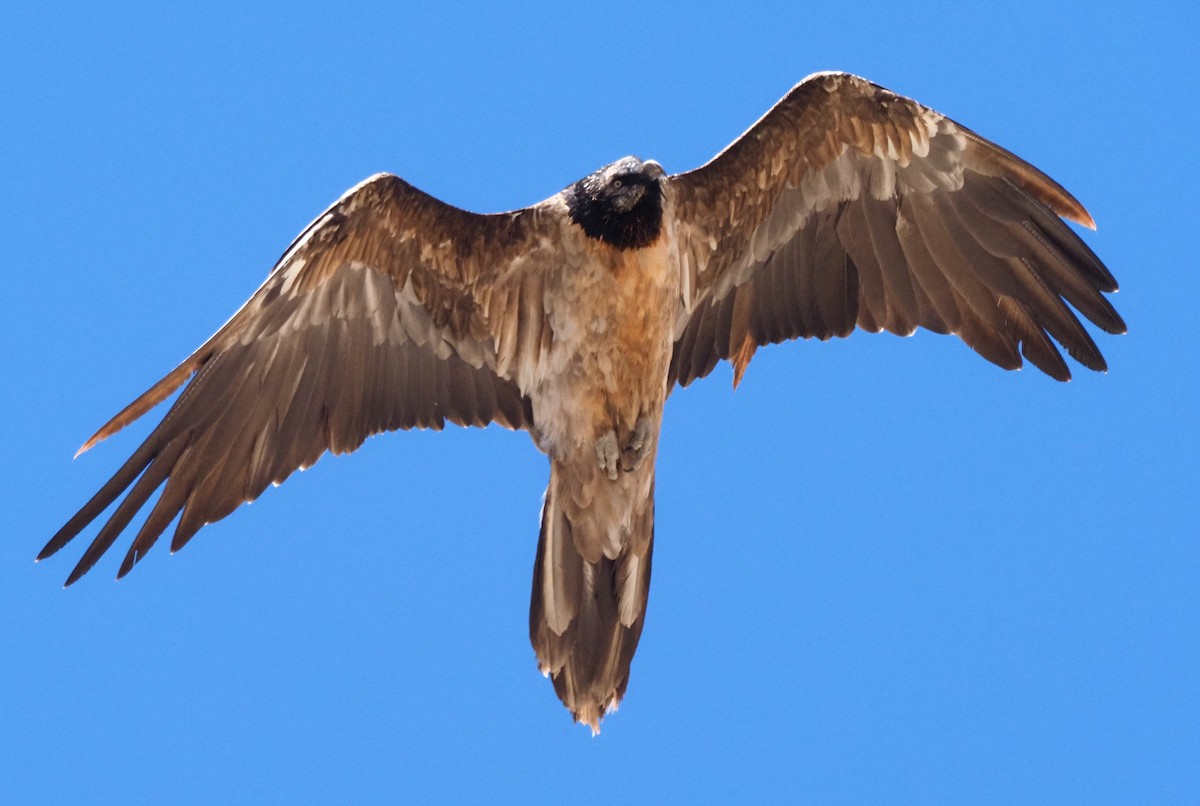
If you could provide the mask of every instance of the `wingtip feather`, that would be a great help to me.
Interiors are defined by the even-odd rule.
[[[75,453],[72,458],[74,460],[92,448],[106,437],[103,431],[99,431],[86,441]]]
[[[1083,205],[1059,183],[1037,168],[1000,146],[982,137],[960,124],[956,124],[974,145],[973,154],[978,161],[975,165],[993,176],[1005,176],[1016,183],[1059,216],[1094,231],[1096,227],[1095,221]]]
[[[100,442],[124,428],[164,400],[188,379],[208,359],[209,354],[205,352],[205,345],[164,377],[108,421],[79,448],[73,458],[77,458]]]

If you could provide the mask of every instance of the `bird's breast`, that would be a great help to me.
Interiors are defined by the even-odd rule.
[[[544,379],[532,395],[542,448],[550,452],[590,448],[597,432],[631,428],[643,413],[659,414],[666,395],[666,380],[672,346],[672,322],[678,291],[678,273],[665,237],[645,248],[620,250],[594,240],[583,244],[575,266],[565,266],[550,314],[554,338]]]

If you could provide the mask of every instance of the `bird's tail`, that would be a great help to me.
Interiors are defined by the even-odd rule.
[[[530,637],[542,672],[551,678],[557,694],[576,719],[598,733],[601,719],[607,712],[615,709],[626,691],[632,659],[642,632],[650,583],[654,511],[652,479],[648,497],[635,505],[617,551],[589,550],[602,542],[597,536],[584,534],[589,521],[585,512],[572,512],[571,476],[554,462],[542,512],[541,529],[533,576],[530,617]],[[595,554],[595,561],[589,561],[588,554]]]

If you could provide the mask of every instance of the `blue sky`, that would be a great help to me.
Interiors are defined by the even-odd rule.
[[[1200,798],[1200,513],[1194,312],[1200,288],[1194,250],[1197,11],[1182,4],[1145,9],[1036,3],[718,7],[691,3],[572,12],[553,4],[456,6],[431,14],[384,4],[294,4],[268,11],[214,1],[187,12],[127,3],[10,9],[0,39],[0,208],[6,251],[2,349],[7,467],[0,549],[0,798],[8,802],[381,802],[574,800],[888,802],[1180,802]],[[707,161],[807,73],[828,68],[857,72],[942,111],[1045,169],[1084,202],[1100,226],[1086,238],[1118,277],[1129,336],[1097,335],[1111,371],[1060,385],[1031,370],[1005,374],[950,337],[857,334],[842,342],[792,344],[760,351],[736,394],[726,367],[669,400],[660,454],[654,589],[627,699],[596,740],[572,722],[536,669],[527,638],[528,591],[547,465],[526,436],[497,429],[382,435],[351,457],[328,458],[201,534],[175,557],[160,546],[121,584],[112,583],[122,551],[66,592],[60,586],[83,546],[35,566],[32,556],[137,446],[159,413],[72,462],[82,440],[212,333],[256,287],[291,237],[349,185],[384,169],[468,210],[493,211],[533,204],[602,164],[631,152],[681,171]]]

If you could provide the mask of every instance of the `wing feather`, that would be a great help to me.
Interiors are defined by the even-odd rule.
[[[756,347],[792,338],[846,336],[856,327],[908,335],[918,327],[957,335],[988,360],[1010,370],[1021,366],[1023,356],[1051,376],[1064,381],[1071,375],[1054,342],[1088,369],[1104,370],[1104,360],[1076,311],[1109,333],[1123,333],[1126,326],[1104,295],[1118,288],[1110,272],[1061,218],[1094,226],[1085,209],[1053,180],[1013,155],[936,112],[854,76],[830,73],[807,78],[742,136],[703,167],[668,179],[686,275],[670,379],[684,385],[708,373],[721,358],[734,361],[736,384]]]
[[[887,324],[888,301],[883,268],[871,240],[871,223],[868,217],[868,204],[853,204],[847,206],[839,217],[836,226],[839,241],[845,245],[847,256],[854,264],[857,270],[859,286],[858,326],[871,332],[878,332]]]
[[[118,575],[125,575],[178,517],[171,550],[180,549],[202,528],[317,460],[327,450],[340,454],[358,448],[369,435],[399,428],[442,428],[446,420],[463,425],[531,426],[532,412],[516,370],[531,376],[549,342],[540,273],[555,265],[544,245],[554,241],[542,230],[560,225],[550,202],[508,214],[476,215],[445,205],[392,176],[378,175],[352,189],[301,233],[251,299],[203,346],[101,428],[82,451],[136,419],[192,378],[166,416],[130,459],[48,543],[38,559],[54,554],[124,495],[67,580],[70,585],[92,567],[160,487],[164,489],[125,555]],[[486,305],[489,298],[520,302],[519,308]]]

